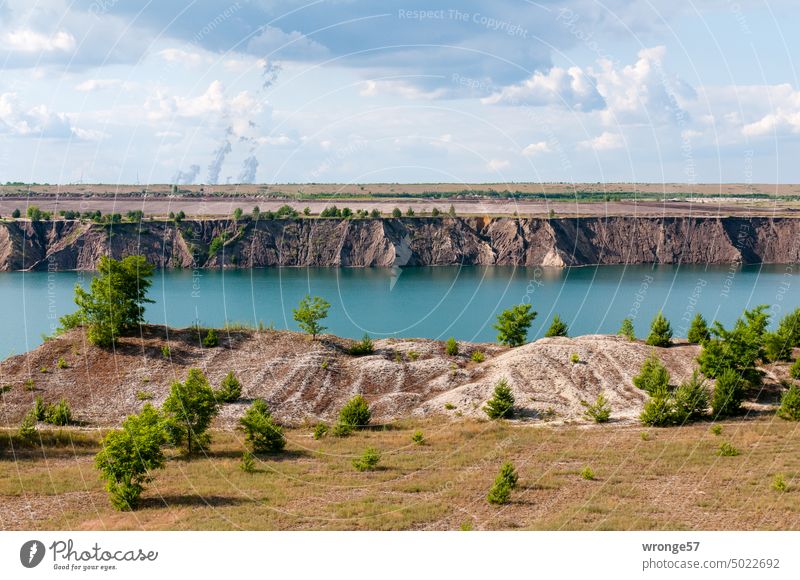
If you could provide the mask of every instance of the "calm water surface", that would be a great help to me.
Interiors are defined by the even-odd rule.
[[[777,316],[800,305],[800,280],[794,280],[798,266],[662,266],[636,265],[561,269],[498,267],[430,267],[396,270],[379,268],[357,269],[320,268],[213,271],[159,271],[154,276],[146,318],[151,323],[182,327],[197,321],[207,326],[223,326],[226,322],[271,323],[277,328],[296,329],[291,310],[307,292],[324,297],[332,304],[326,324],[332,333],[357,339],[367,332],[374,337],[422,337],[442,339],[452,336],[465,340],[494,341],[493,321],[500,310],[522,302],[530,302],[538,313],[531,336],[541,337],[556,312],[569,324],[571,334],[616,333],[624,316],[632,317],[638,335],[645,334],[652,316],[661,308],[672,322],[676,336],[685,336],[690,319],[698,309],[709,320],[717,319],[729,325],[744,308],[766,303]],[[33,349],[58,326],[58,317],[75,310],[72,298],[74,284],[88,285],[92,275],[87,273],[0,272],[0,355],[4,357]]]

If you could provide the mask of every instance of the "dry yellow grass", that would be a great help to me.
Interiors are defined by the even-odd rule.
[[[143,507],[134,513],[116,513],[109,504],[92,462],[98,434],[83,435],[73,444],[49,440],[44,448],[16,448],[16,461],[10,455],[8,434],[4,434],[5,449],[0,464],[0,527],[7,529],[338,529],[353,530],[418,529],[663,529],[800,529],[800,439],[796,424],[764,416],[759,418],[724,422],[721,435],[713,435],[707,421],[682,428],[650,429],[645,441],[640,427],[609,424],[601,426],[537,426],[469,420],[402,421],[384,430],[363,431],[344,439],[327,437],[315,442],[308,429],[289,429],[286,453],[258,458],[256,473],[246,474],[239,467],[243,442],[237,433],[216,432],[209,454],[188,460],[174,455],[145,492]],[[508,506],[489,506],[486,493],[502,462],[512,460],[521,478]],[[360,473],[353,468],[352,459],[370,445],[382,452],[378,471]],[[720,457],[716,452],[722,441],[729,441],[742,452],[737,457]],[[782,474],[789,485],[785,493],[771,487],[776,474]],[[410,437],[419,428],[427,443],[417,446]],[[588,466],[597,477],[590,482],[579,475]]]

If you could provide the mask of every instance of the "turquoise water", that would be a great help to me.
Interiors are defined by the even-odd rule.
[[[623,317],[632,316],[637,334],[645,334],[652,316],[661,308],[670,320],[677,336],[685,336],[690,319],[698,309],[709,319],[730,323],[747,307],[766,303],[777,316],[800,305],[800,292],[793,277],[799,266],[659,266],[639,265],[560,269],[497,267],[444,267],[392,269],[340,269],[336,268],[209,271],[158,271],[154,277],[150,295],[156,302],[147,307],[146,319],[151,323],[185,327],[197,321],[206,326],[222,326],[226,322],[271,323],[277,328],[296,329],[291,310],[306,292],[322,296],[332,304],[326,324],[332,333],[356,338],[368,333],[374,337],[419,337],[490,341],[496,337],[491,325],[500,310],[522,302],[530,302],[538,313],[530,337],[541,337],[556,312],[569,324],[571,334],[616,333]],[[58,318],[74,309],[72,294],[75,283],[88,284],[91,275],[83,272],[0,273],[0,356],[31,350],[58,326]]]

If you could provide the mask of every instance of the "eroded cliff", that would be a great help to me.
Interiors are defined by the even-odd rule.
[[[0,270],[93,270],[102,254],[118,258],[139,253],[160,268],[268,267],[273,266],[341,266],[346,267],[448,265],[460,264],[475,265],[568,266],[635,263],[800,263],[800,219],[788,218],[591,217],[579,219],[499,218],[413,218],[371,219],[292,219],[249,221],[215,220],[187,220],[180,223],[153,221],[108,225],[62,220],[34,223],[19,220],[0,223]]]

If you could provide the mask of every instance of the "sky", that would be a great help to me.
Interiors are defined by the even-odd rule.
[[[800,83],[792,54],[800,54],[799,5],[790,1],[715,0],[680,2],[669,0],[458,1],[272,0],[205,1],[201,0],[0,0],[0,182],[147,184],[151,183],[438,182],[642,182],[699,183],[797,183],[800,173]]]

